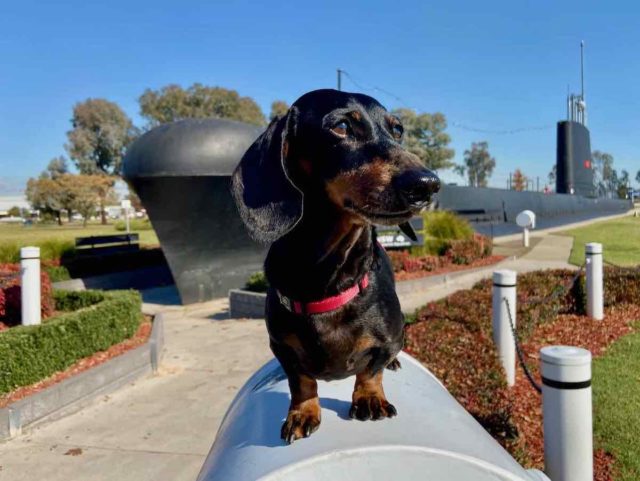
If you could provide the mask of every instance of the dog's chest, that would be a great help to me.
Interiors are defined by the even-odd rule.
[[[377,357],[387,356],[387,351],[384,347],[386,343],[384,336],[374,334],[361,326],[356,326],[343,322],[335,324],[329,322],[313,326],[312,331],[298,334],[291,334],[286,337],[285,342],[294,349],[299,362],[305,371],[320,379],[331,380],[347,377],[363,370]]]

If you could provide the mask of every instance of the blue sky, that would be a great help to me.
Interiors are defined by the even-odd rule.
[[[346,70],[365,90],[344,78],[343,89],[372,94],[388,107],[408,106],[426,112],[441,111],[447,116],[457,162],[473,141],[487,140],[498,163],[490,184],[503,187],[510,171],[518,168],[543,182],[555,160],[555,122],[565,118],[567,85],[575,92],[579,90],[579,42],[586,41],[586,91],[593,148],[613,153],[617,169],[639,170],[640,92],[637,87],[640,77],[640,2],[409,1],[405,2],[353,1],[302,2],[252,1],[125,1],[93,2],[75,0],[2,2],[0,9],[0,56],[3,68],[0,77],[0,195],[20,191],[28,177],[37,175],[52,157],[63,153],[73,104],[89,97],[103,97],[118,103],[140,125],[137,99],[146,87],[157,88],[173,82],[186,86],[195,82],[232,88],[255,99],[267,114],[274,98],[291,102],[308,90],[336,86],[336,67]],[[538,128],[506,135],[503,130]],[[446,180],[462,181],[451,173],[443,173]],[[373,87],[394,93],[392,97]]]

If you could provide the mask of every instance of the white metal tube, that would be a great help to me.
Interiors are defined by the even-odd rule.
[[[549,346],[540,349],[542,383],[545,472],[553,481],[593,481],[592,395],[591,388],[591,353],[585,349],[566,346]]]
[[[529,247],[529,229],[528,227],[524,227],[523,230],[523,246],[525,247]]]
[[[604,314],[603,305],[604,301],[603,278],[603,267],[602,244],[598,243],[589,243],[585,245],[586,263],[586,279],[587,301],[587,315],[591,318],[598,320],[604,319]]]
[[[20,249],[21,263],[21,321],[23,325],[37,325],[41,323],[41,283],[40,276],[40,251],[39,247],[24,247]]]
[[[509,270],[493,271],[493,283],[492,318],[493,338],[502,364],[505,371],[508,386],[513,386],[515,382],[516,360],[515,339],[514,341],[513,331],[516,327],[516,272]]]
[[[129,211],[128,207],[125,207],[124,211],[125,215],[126,225],[126,233],[129,234],[130,232],[130,226]]]

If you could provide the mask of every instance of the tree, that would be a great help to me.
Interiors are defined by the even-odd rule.
[[[55,180],[41,177],[37,179],[31,178],[28,180],[25,194],[32,207],[39,210],[53,214],[59,225],[62,225],[61,213],[68,202],[68,194],[63,188],[58,179]]]
[[[274,100],[271,105],[270,120],[273,120],[274,118],[281,117],[287,114],[288,108],[289,110],[289,105],[285,101],[279,100]]]
[[[104,99],[91,99],[78,103],[74,106],[72,122],[73,129],[67,132],[68,142],[65,147],[81,174],[94,174],[102,172],[111,175],[119,174],[123,155],[126,148],[135,138],[138,133],[129,118],[117,104]]]
[[[64,156],[59,156],[50,160],[49,165],[48,163],[46,170],[42,173],[47,175],[49,178],[54,179],[64,174],[68,173],[68,169],[67,160]]]
[[[430,114],[426,113],[418,114],[412,109],[403,108],[394,110],[393,114],[400,118],[403,124],[405,133],[405,147],[420,158],[427,168],[434,170],[447,169],[456,166],[452,160],[455,153],[453,149],[447,147],[452,139],[446,132],[447,124],[445,116],[441,113]]]
[[[614,159],[612,155],[607,153],[596,150],[592,152],[592,160],[594,176],[594,186],[599,196],[610,197],[617,189],[617,174],[613,166]]]
[[[489,176],[491,176],[496,164],[495,159],[490,154],[488,150],[488,143],[485,141],[472,144],[471,150],[465,150],[464,155],[464,161],[470,186],[481,187],[487,187]]]
[[[113,204],[118,202],[114,192],[115,178],[104,175],[93,175],[91,179],[86,179],[90,182],[92,190],[97,194],[102,226],[107,224],[106,213],[106,204]]]
[[[616,191],[618,197],[625,200],[628,196],[630,177],[628,170],[622,169],[620,176],[617,180]]]
[[[101,197],[105,184],[112,182],[112,178],[105,175],[84,175],[66,175],[62,181],[66,190],[72,199],[73,209],[83,216],[83,226],[86,227],[88,221],[96,212],[98,205],[102,212]]]
[[[7,212],[8,215],[12,217],[20,217],[22,212],[19,206],[12,206]]]
[[[512,189],[518,191],[522,191],[526,190],[526,187],[528,183],[528,179],[522,172],[519,168],[514,171],[512,182]]]
[[[262,126],[266,123],[265,117],[256,102],[249,97],[241,97],[235,90],[231,90],[220,87],[210,87],[197,83],[185,90],[177,85],[169,85],[157,90],[146,89],[139,99],[141,115],[147,119],[150,127],[187,118],[220,118],[236,120]]]
[[[635,179],[638,184],[640,184],[640,170],[639,170],[636,175]]]

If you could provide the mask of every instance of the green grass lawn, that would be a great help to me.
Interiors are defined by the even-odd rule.
[[[630,216],[596,223],[586,226],[561,232],[561,234],[574,237],[574,243],[569,262],[575,265],[582,265],[584,261],[584,244],[591,242],[598,242],[603,244],[604,260],[618,265],[627,266],[640,264],[640,218]]]
[[[593,360],[594,432],[597,445],[615,454],[621,472],[616,481],[637,481],[640,477],[640,386],[640,331],[621,338],[615,342],[604,356]]]
[[[20,224],[0,224],[0,262],[15,262],[16,253],[20,246],[33,245],[40,246],[42,258],[47,259],[58,258],[67,246],[73,246],[76,237],[82,237],[115,234],[120,234],[112,224],[104,225],[91,223],[84,227],[79,223],[65,224],[61,226],[49,224],[41,224],[29,226],[24,226]],[[140,244],[144,246],[158,246],[159,242],[154,230],[142,230],[138,232],[140,239]]]

